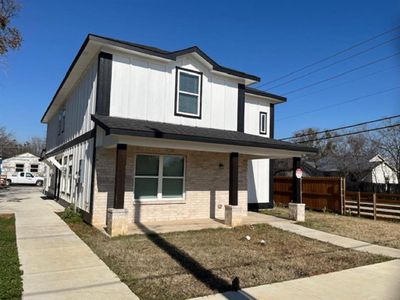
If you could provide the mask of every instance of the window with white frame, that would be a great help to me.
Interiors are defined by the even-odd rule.
[[[142,154],[136,155],[134,192],[135,200],[180,199],[184,198],[184,166],[185,160],[183,156],[171,155],[152,155]]]
[[[39,165],[37,164],[31,164],[30,167],[30,172],[37,173],[38,171]]]
[[[176,68],[176,95],[175,114],[177,115],[196,118],[201,118],[202,75],[202,73],[180,68]]]
[[[16,164],[16,172],[23,172],[24,170],[24,164]]]
[[[73,155],[69,155],[68,165],[67,174],[67,194],[71,195],[72,181],[72,171]]]
[[[66,155],[63,159],[62,170],[61,191],[63,193],[67,192],[66,191],[67,173],[67,166],[68,158]]]
[[[267,134],[267,113],[265,112],[260,112],[259,125],[259,133],[265,135]]]

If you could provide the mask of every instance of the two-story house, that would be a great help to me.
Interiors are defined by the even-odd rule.
[[[41,120],[47,124],[47,148],[43,159],[50,165],[44,190],[65,204],[74,203],[83,214],[86,221],[96,226],[106,227],[112,235],[126,233],[128,224],[151,222],[213,218],[224,219],[230,226],[240,223],[241,216],[246,215],[248,208],[272,207],[270,165],[270,159],[299,157],[305,153],[315,152],[313,149],[273,139],[274,125],[274,106],[287,100],[283,98],[247,86],[260,81],[259,77],[221,66],[196,46],[174,52],[93,35],[88,35]]]

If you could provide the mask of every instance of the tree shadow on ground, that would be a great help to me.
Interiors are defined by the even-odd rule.
[[[207,269],[187,253],[183,250],[178,248],[156,232],[150,229],[140,222],[140,204],[135,207],[135,224],[145,235],[148,239],[167,254],[188,272],[212,290],[219,293],[228,292],[225,296],[226,299],[236,300],[253,300],[254,298],[243,291],[239,291],[238,293],[227,291],[238,291],[240,288],[239,278],[235,277],[231,282],[217,276],[211,271]]]

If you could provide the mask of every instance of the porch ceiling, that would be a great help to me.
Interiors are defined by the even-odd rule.
[[[261,137],[240,132],[206,128],[179,125],[141,120],[114,117],[98,115],[92,115],[92,120],[104,130],[103,146],[110,146],[120,143],[142,146],[166,148],[172,148],[203,151],[218,152],[235,152],[276,159],[281,158],[299,157],[303,154],[316,153],[316,149],[268,138]]]

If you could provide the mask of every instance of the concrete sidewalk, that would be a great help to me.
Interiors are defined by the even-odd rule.
[[[400,259],[387,262],[336,272],[283,282],[247,288],[237,292],[230,292],[197,298],[197,300],[246,300],[251,299],[264,300],[284,300],[288,299],[307,300],[336,299],[367,300],[396,300],[400,299]]]
[[[126,285],[122,283],[119,279],[91,250],[53,211],[62,209],[54,201],[42,200],[40,192],[36,189],[28,187],[11,187],[7,194],[1,196],[0,212],[14,212],[16,216],[16,230],[18,251],[23,275],[23,299],[138,299]]]
[[[263,219],[265,224],[287,231],[295,233],[299,235],[324,242],[330,243],[344,248],[353,249],[358,251],[362,251],[367,252],[374,254],[382,255],[394,258],[400,258],[400,249],[398,249],[382,246],[376,245],[361,241],[333,234],[332,234],[298,225],[292,221],[268,215],[263,215],[258,213],[250,212],[249,211],[249,215],[255,215],[252,217],[256,218]]]

